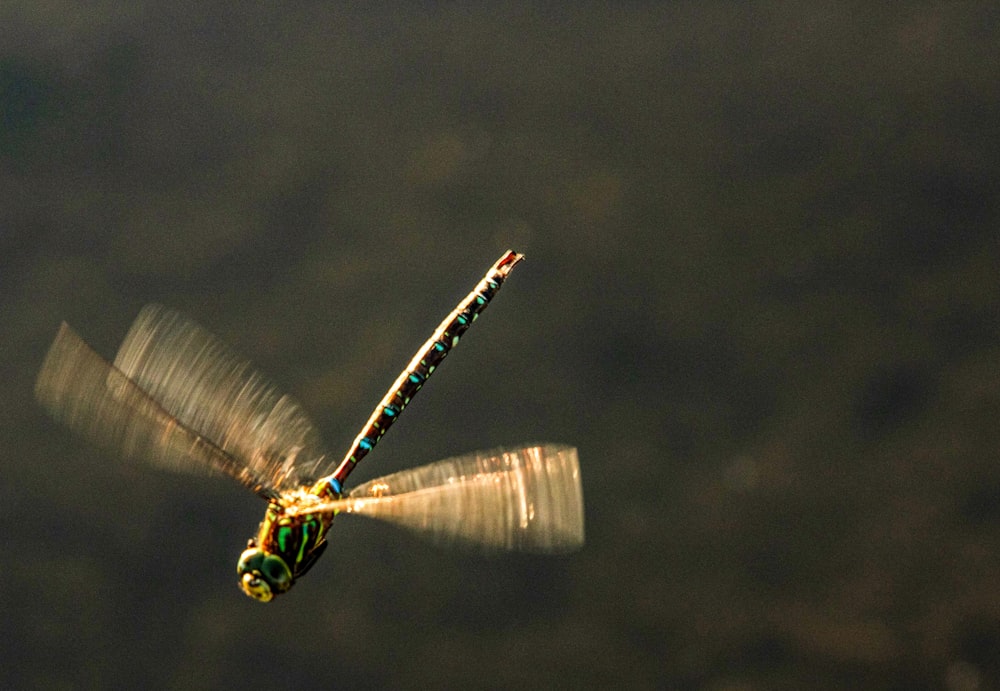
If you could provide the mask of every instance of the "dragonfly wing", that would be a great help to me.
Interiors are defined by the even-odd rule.
[[[462,543],[484,551],[511,550],[547,553],[569,552],[582,546],[584,539],[583,502],[576,448],[560,445],[542,445],[533,447],[469,454],[379,478],[356,487],[347,498],[317,506],[303,507],[302,511],[333,511],[354,513],[397,524],[439,543]]]
[[[54,417],[93,442],[127,458],[144,458],[166,465],[187,465],[227,474],[263,496],[271,496],[262,480],[235,458],[180,422],[121,372],[89,347],[67,324],[63,323],[47,355],[36,382],[35,393],[38,400]]]
[[[183,424],[212,441],[225,452],[237,458],[255,475],[266,479],[269,486],[281,490],[308,484],[314,479],[319,466],[328,464],[319,433],[297,401],[281,391],[213,335],[181,314],[158,305],[149,305],[140,312],[116,355],[114,365]],[[187,463],[173,463],[177,469],[194,469]]]

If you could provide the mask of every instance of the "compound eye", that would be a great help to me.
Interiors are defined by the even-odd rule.
[[[254,548],[249,548],[241,554],[237,567],[237,573],[242,578],[243,574],[249,573],[255,571],[259,571],[266,555],[262,550]]]
[[[251,573],[245,573],[242,578],[240,583],[242,588],[247,595],[261,602],[269,602],[273,597],[273,592],[267,582]]]
[[[260,566],[262,575],[266,578],[276,591],[283,592],[287,590],[291,587],[292,575],[286,563],[279,557],[272,555],[267,555]]]

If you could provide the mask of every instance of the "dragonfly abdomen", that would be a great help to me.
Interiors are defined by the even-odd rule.
[[[373,413],[368,422],[335,472],[332,476],[342,482],[361,459],[374,447],[431,375],[497,293],[508,275],[523,256],[513,251],[507,251],[473,290],[443,321],[397,379]]]
[[[309,492],[324,500],[335,500],[343,497],[343,488],[341,482],[334,476],[328,476],[317,481]]]

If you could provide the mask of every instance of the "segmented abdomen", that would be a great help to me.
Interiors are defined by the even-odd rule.
[[[515,265],[523,259],[523,255],[509,250],[490,270],[470,294],[447,316],[397,379],[373,413],[368,422],[331,478],[330,490],[323,494],[340,494],[340,486],[356,464],[374,447],[434,371],[496,294]]]

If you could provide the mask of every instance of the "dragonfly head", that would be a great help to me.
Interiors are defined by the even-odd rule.
[[[262,602],[269,602],[277,595],[288,591],[293,583],[293,576],[291,570],[286,563],[280,556],[266,552],[258,547],[251,546],[242,553],[238,563],[237,570],[240,586],[247,595]]]

